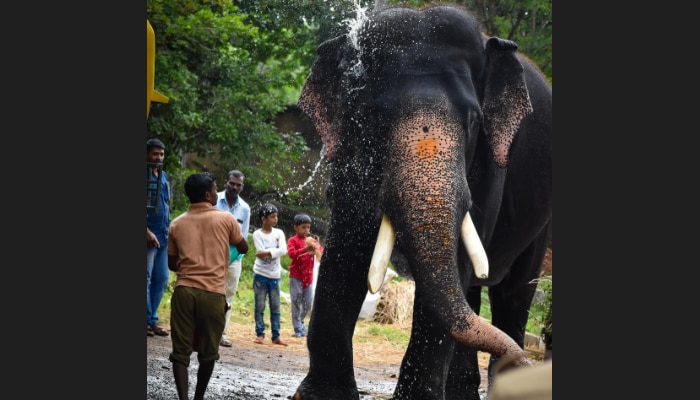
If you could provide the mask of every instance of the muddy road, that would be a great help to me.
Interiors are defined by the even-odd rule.
[[[290,345],[286,347],[272,344],[268,336],[262,345],[253,343],[254,335],[228,335],[233,344],[230,348],[220,347],[221,358],[216,365],[205,396],[208,400],[267,400],[290,399],[308,369],[308,359],[306,345],[306,338],[293,338],[283,329],[282,338]],[[359,343],[354,345],[355,375],[361,400],[390,400],[397,381],[401,359],[403,354],[394,350],[388,350],[382,354],[377,347]],[[170,337],[147,337],[147,400],[168,400],[177,399],[171,364],[168,358],[171,348]],[[194,393],[198,363],[194,352],[189,368],[190,399]],[[249,327],[234,327],[230,331],[250,331]],[[486,380],[482,379],[482,392],[485,392]],[[487,371],[482,370],[482,378]],[[483,362],[488,359],[484,354]]]

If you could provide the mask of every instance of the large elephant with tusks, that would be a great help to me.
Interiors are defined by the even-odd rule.
[[[411,337],[402,364],[393,399],[479,399],[478,351],[491,353],[491,363],[506,357],[514,368],[532,365],[522,349],[528,313],[551,233],[552,209],[552,179],[551,86],[530,60],[518,53],[515,42],[483,35],[473,15],[461,7],[440,5],[421,10],[390,8],[377,12],[348,34],[326,41],[317,48],[317,56],[297,104],[311,119],[324,142],[323,157],[331,164],[327,195],[330,217],[308,333],[309,370],[292,398],[296,400],[334,400],[359,399],[353,366],[352,336],[369,285],[371,291],[379,290],[389,260],[397,271],[416,280]],[[481,286],[488,286],[492,319],[491,324],[478,316]]]

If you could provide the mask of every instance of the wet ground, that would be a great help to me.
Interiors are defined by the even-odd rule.
[[[208,400],[267,400],[290,399],[298,385],[304,377],[308,367],[305,338],[282,337],[289,343],[288,347],[273,345],[268,337],[263,345],[254,344],[251,338],[232,338],[233,346],[229,348],[220,347],[221,358],[216,365],[205,396]],[[168,400],[177,399],[171,365],[168,357],[171,347],[170,337],[147,337],[147,400]],[[360,400],[390,400],[397,380],[401,357],[387,357],[383,363],[359,361],[355,361],[355,376],[360,394]],[[194,352],[189,368],[190,399],[194,393],[198,363]],[[484,386],[485,382],[482,378],[482,399],[485,394]]]

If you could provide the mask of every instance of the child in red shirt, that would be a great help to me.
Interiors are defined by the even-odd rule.
[[[297,214],[294,218],[293,228],[296,234],[288,239],[287,252],[292,261],[289,267],[289,288],[290,292],[292,321],[295,333],[292,337],[306,337],[306,330],[304,320],[311,310],[313,299],[313,284],[314,263],[319,260],[324,249],[317,240],[310,236],[311,218],[306,214]]]

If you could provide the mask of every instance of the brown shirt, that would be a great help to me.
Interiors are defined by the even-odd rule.
[[[198,288],[211,292],[225,294],[225,285],[226,275],[229,263],[229,244],[239,243],[243,238],[238,222],[231,213],[215,208],[209,203],[203,202],[190,205],[187,211],[171,221],[169,229],[168,248],[168,256],[178,256],[179,269],[175,286],[181,285]]]

